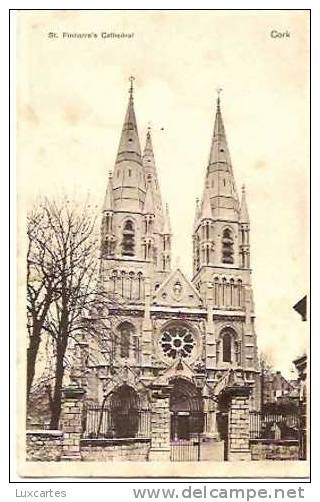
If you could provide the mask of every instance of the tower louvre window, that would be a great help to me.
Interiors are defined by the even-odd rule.
[[[230,230],[229,229],[225,229],[223,233],[222,242],[222,262],[228,264],[233,264],[234,262],[234,244],[232,234]]]
[[[207,264],[209,264],[210,260],[210,250],[208,245],[206,245],[205,250],[206,265]]]
[[[143,286],[143,274],[140,272],[139,271],[137,275],[138,287],[138,299],[142,299],[143,295],[144,295]]]
[[[223,358],[223,362],[231,362],[231,346],[232,342],[231,335],[228,331],[224,333],[223,338],[223,348],[222,352]]]
[[[210,224],[209,222],[206,222],[206,239],[208,240],[210,236],[209,234]]]
[[[135,232],[133,223],[131,220],[127,220],[124,225],[123,233],[122,246],[122,255],[127,256],[134,256],[135,240]]]

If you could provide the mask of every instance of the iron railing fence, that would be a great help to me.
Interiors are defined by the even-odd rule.
[[[175,462],[184,461],[200,461],[200,449],[201,447],[200,438],[196,438],[188,440],[182,440],[182,439],[171,441],[170,448],[170,460]]]
[[[301,430],[301,422],[299,413],[290,413],[286,414],[282,413],[266,413],[254,411],[250,411],[249,425],[250,427],[250,439],[275,439],[280,440],[299,439]]]
[[[100,406],[91,406],[86,409],[84,413],[84,417],[82,429],[82,434],[84,438],[106,438],[145,437],[150,437],[151,425],[151,415],[149,410],[129,410],[125,413],[121,413],[109,410]]]

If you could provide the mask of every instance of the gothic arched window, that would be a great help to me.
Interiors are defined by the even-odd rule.
[[[138,298],[138,299],[142,299],[144,293],[143,288],[143,276],[142,272],[138,272],[137,276]]]
[[[134,225],[132,221],[131,220],[127,220],[124,225],[123,231],[122,248],[122,255],[127,256],[134,256],[135,240],[135,234]]]
[[[232,279],[230,279],[230,305],[233,306],[235,305],[234,292],[234,280]]]
[[[234,250],[233,248],[234,244],[231,230],[226,228],[223,232],[222,243],[222,261],[223,263],[232,264],[234,263]]]
[[[217,307],[220,303],[219,294],[220,294],[219,279],[220,278],[216,277],[214,279],[214,302]]]
[[[134,283],[135,275],[133,271],[130,271],[128,275],[128,289],[127,294],[130,301],[133,298],[134,294]]]
[[[228,331],[226,331],[223,335],[223,346],[222,350],[223,362],[231,362],[232,358],[231,348],[232,344],[232,340],[231,333]]]
[[[131,345],[134,332],[134,328],[133,325],[128,322],[124,322],[120,325],[119,329],[120,333],[120,357],[123,358],[128,358],[130,354],[130,345]]]

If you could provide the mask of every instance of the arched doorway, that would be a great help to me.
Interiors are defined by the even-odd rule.
[[[171,430],[171,440],[176,440],[183,439],[188,440],[193,436],[202,432],[204,427],[203,400],[199,390],[190,382],[182,378],[176,378],[170,382],[173,386],[170,395]]]
[[[128,385],[124,384],[115,391],[111,397],[110,404],[112,424],[116,437],[120,438],[131,437],[135,437],[139,428],[139,399],[138,395],[134,389]]]

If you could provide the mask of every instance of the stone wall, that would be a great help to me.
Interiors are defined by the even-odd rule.
[[[250,434],[249,427],[249,403],[248,399],[250,394],[250,388],[245,386],[230,386],[225,389],[224,393],[228,400],[229,413],[228,420],[228,433],[227,456],[227,460],[232,461],[247,461],[251,459],[251,456],[249,446],[249,438]]]
[[[86,461],[145,461],[149,459],[150,443],[150,439],[144,438],[124,438],[120,439],[82,439],[80,442],[81,460]]]
[[[80,387],[72,385],[63,389],[63,397],[60,421],[60,427],[64,432],[64,436],[62,454],[62,461],[68,461],[81,460],[80,449],[80,440],[82,433],[82,418],[84,390]]]
[[[63,432],[58,430],[31,430],[26,432],[26,461],[60,461],[63,443]]]
[[[250,439],[251,459],[254,460],[299,460],[299,440],[284,440],[262,439]]]
[[[170,397],[169,390],[169,386],[165,385],[160,385],[152,394],[151,419],[151,448],[149,457],[150,461],[170,461],[170,405],[169,401]]]

